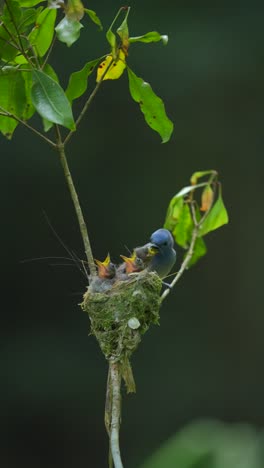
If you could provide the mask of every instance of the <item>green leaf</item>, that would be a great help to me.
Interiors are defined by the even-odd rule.
[[[243,468],[263,468],[263,447],[260,442],[261,438],[261,434],[257,432],[255,428],[246,424],[228,424],[212,420],[205,420],[192,423],[186,426],[167,440],[142,464],[140,464],[140,468]]]
[[[149,126],[160,134],[163,143],[167,142],[170,138],[173,130],[173,124],[166,114],[164,104],[162,100],[154,93],[149,83],[143,81],[143,79],[136,76],[134,72],[129,68],[127,66],[129,81],[129,85],[130,93],[132,97],[135,101],[139,103],[141,110],[144,115],[146,121]]]
[[[80,38],[80,31],[83,27],[83,25],[77,20],[69,18],[65,16],[56,27],[55,30],[57,34],[58,39],[62,42],[67,44],[68,48],[69,47]]]
[[[69,100],[71,102],[84,94],[87,88],[88,84],[88,78],[95,68],[101,59],[101,57],[90,62],[86,63],[86,65],[79,71],[72,73],[69,80],[68,86],[65,93]]]
[[[24,8],[25,7],[31,7],[44,2],[44,0],[19,0],[19,2],[20,6]]]
[[[43,70],[44,72],[45,73],[55,81],[57,82],[55,83],[59,83],[59,80],[57,75],[55,71],[51,66],[50,64],[46,64]],[[43,125],[45,133],[46,132],[47,132],[52,128],[54,124],[45,118],[42,118]]]
[[[118,11],[114,19],[107,32],[106,33],[106,38],[111,47],[112,54],[114,58],[115,59],[116,59],[117,51],[117,41],[116,36],[112,31],[113,27],[121,13],[124,11],[128,10],[128,7],[121,7]]]
[[[221,193],[221,191],[219,191],[218,199],[212,207],[204,221],[199,231],[199,235],[200,237],[205,235],[210,232],[222,226],[223,225],[228,223],[228,216],[227,211],[224,205]]]
[[[54,33],[54,27],[57,14],[57,11],[54,9],[45,8],[38,16],[36,21],[36,25],[28,36],[29,40],[38,56],[42,57],[46,53],[50,46],[52,42]]]
[[[171,199],[167,212],[166,217],[164,224],[164,228],[169,229],[167,230],[172,231],[174,230],[177,223],[178,223],[181,212],[182,211],[184,202],[183,197],[176,197],[176,196]]]
[[[17,73],[19,66],[20,65],[15,66],[7,65],[0,67],[0,75],[4,75],[13,73]]]
[[[26,98],[25,87],[25,83],[22,74],[19,72],[15,73],[7,74],[0,76],[0,112],[7,111],[11,113],[20,118],[23,118],[23,114],[27,103]],[[11,139],[13,133],[18,124],[18,122],[10,117],[0,116],[0,131],[9,139]]]
[[[101,31],[103,28],[101,21],[97,15],[95,11],[88,9],[85,8],[84,10],[86,14],[87,13],[91,20],[98,26]]]
[[[111,47],[112,51],[115,51],[116,47],[116,37],[114,33],[109,29],[106,33],[106,38]]]
[[[38,12],[38,10],[33,8],[29,8],[27,9],[22,11],[22,16],[19,23],[18,24],[18,28],[20,32],[20,33],[24,32],[27,27],[35,23],[36,21],[37,16],[39,15],[42,10],[42,7],[40,12]]]
[[[1,16],[1,20],[5,25],[11,33],[16,35],[17,32],[14,23],[17,25],[20,19],[22,14],[21,9],[19,3],[15,0],[9,0],[7,6],[6,2],[3,11],[3,15]]]
[[[165,46],[168,42],[168,36],[166,35],[159,35],[161,34],[155,31],[151,31],[141,36],[131,37],[129,39],[129,43],[141,42],[146,43],[157,42],[162,41]]]
[[[16,24],[19,23],[21,16],[21,10],[18,2],[14,0],[10,0],[7,7],[6,3],[3,10],[3,14],[0,19],[1,26],[0,27],[0,59],[3,59],[5,61],[12,61],[18,53],[17,42],[17,31],[16,27],[14,23],[15,18]],[[24,38],[20,38],[21,41],[25,42]]]
[[[179,214],[178,220],[176,223],[172,233],[178,245],[182,246],[184,248],[188,248],[191,239],[192,231],[194,227],[192,217],[190,212],[190,208],[188,204],[184,203],[181,210]]]
[[[129,46],[129,32],[128,25],[127,21],[130,10],[130,7],[127,7],[127,11],[124,19],[120,26],[118,27],[117,32],[117,33],[121,39],[122,45],[123,50],[127,50]]]
[[[18,52],[17,47],[16,49],[13,45],[12,47],[12,42],[9,35],[5,30],[3,26],[0,26],[0,59],[1,59],[8,62],[12,61],[14,59]]]
[[[32,103],[31,95],[32,81],[32,75],[31,70],[27,72],[25,71],[21,72],[24,79],[25,84],[26,104],[22,117],[25,121],[31,118],[35,112],[35,109]]]
[[[206,175],[212,174],[217,175],[217,172],[214,170],[207,170],[205,171],[197,171],[194,173],[192,175],[190,179],[191,184],[193,185],[197,184],[198,179],[204,177]]]
[[[207,253],[207,248],[205,243],[203,239],[198,237],[195,242],[193,253],[193,254],[190,261],[188,265],[188,268],[192,266],[197,263],[197,261]]]
[[[63,90],[58,83],[48,76],[48,75],[41,71],[33,70],[33,85],[31,93],[33,104],[40,115],[50,121],[65,126],[71,130],[75,130],[75,125],[70,104]]]

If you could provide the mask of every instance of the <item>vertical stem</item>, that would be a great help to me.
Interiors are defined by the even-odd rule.
[[[104,417],[106,430],[109,438],[109,442],[108,463],[108,468],[113,468],[113,461],[111,449],[111,443],[110,439],[111,429],[110,431],[111,425],[112,405],[112,385],[111,378],[110,365],[109,363],[108,372],[107,385],[106,394],[105,409],[105,413]]]
[[[109,367],[111,379],[112,389],[112,412],[111,417],[110,438],[111,450],[115,468],[123,468],[120,451],[119,442],[119,434],[121,414],[121,374],[120,363],[109,360]]]
[[[59,128],[56,124],[57,144],[57,149],[59,153],[61,163],[67,183],[71,196],[73,202],[79,225],[80,230],[84,245],[86,255],[90,271],[91,276],[96,276],[96,268],[94,262],[91,246],[86,225],[84,219],[78,196],[76,191],[70,171],[67,161],[64,145],[62,142]]]

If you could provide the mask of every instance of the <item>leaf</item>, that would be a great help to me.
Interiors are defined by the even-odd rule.
[[[88,84],[88,78],[101,59],[100,58],[89,62],[83,67],[80,71],[74,72],[70,75],[68,86],[65,93],[70,102],[71,102],[84,94],[87,88]]]
[[[45,73],[55,81],[57,82],[55,83],[59,83],[59,80],[57,75],[55,71],[51,66],[50,64],[46,64],[43,70],[44,72]],[[54,124],[45,118],[42,118],[43,125],[45,133],[46,132],[47,132],[51,129]]]
[[[24,79],[25,85],[26,105],[22,117],[25,121],[30,119],[33,115],[35,113],[35,109],[32,103],[31,95],[32,81],[32,75],[31,71],[25,71],[21,72]]]
[[[206,185],[202,193],[201,200],[201,205],[200,210],[204,212],[208,211],[210,208],[213,202],[214,197],[214,193],[210,185]]]
[[[110,28],[106,33],[106,38],[111,47],[112,51],[115,52],[116,46],[116,37],[115,35],[111,30]]]
[[[168,42],[168,36],[166,35],[159,35],[161,34],[155,31],[151,31],[141,36],[131,37],[129,39],[129,43],[141,42],[146,43],[157,42],[162,41],[165,46]]]
[[[122,49],[127,52],[129,45],[129,32],[127,20],[130,11],[130,7],[127,7],[127,11],[124,19],[120,26],[118,27],[117,32],[121,40],[122,45]]]
[[[198,179],[205,176],[206,175],[212,174],[217,175],[217,172],[214,170],[207,170],[205,171],[198,171],[192,174],[191,178],[190,179],[191,184],[193,185],[197,184]]]
[[[210,232],[222,226],[223,225],[228,223],[228,216],[227,211],[224,205],[221,193],[221,191],[219,191],[218,199],[212,207],[204,221],[199,231],[199,235],[200,237],[205,235]]]
[[[117,40],[116,36],[112,31],[113,27],[120,15],[121,14],[125,11],[126,13],[124,22],[126,23],[127,17],[129,13],[130,9],[130,7],[124,6],[119,9],[114,19],[107,32],[106,33],[106,38],[111,47],[112,55],[114,59],[118,58],[115,56],[119,53],[117,45]],[[122,30],[122,26],[121,24],[121,28]]]
[[[169,231],[173,231],[177,223],[178,223],[181,211],[182,211],[184,202],[183,197],[173,197],[171,201],[170,202],[167,212],[166,217],[164,224],[164,228],[168,229]]]
[[[189,244],[191,239],[192,231],[194,226],[192,218],[190,211],[190,208],[188,204],[184,203],[181,210],[177,221],[172,232],[173,235],[177,244],[181,246],[185,249],[189,247]]]
[[[58,39],[62,42],[67,44],[68,48],[69,47],[80,38],[80,31],[83,27],[83,25],[77,20],[69,18],[65,16],[56,27],[55,30],[57,34]]]
[[[246,424],[229,424],[214,420],[206,420],[202,421],[197,421],[187,425],[167,440],[156,450],[150,456],[143,464],[140,464],[140,468],[228,468],[263,468],[263,447],[260,442],[261,438],[261,434],[257,432],[255,428]]]
[[[192,266],[197,263],[197,261],[205,255],[206,255],[207,251],[207,248],[205,243],[203,239],[198,237],[195,242],[193,253],[193,254],[190,261],[188,265],[188,268]]]
[[[44,0],[19,0],[19,2],[20,6],[24,8],[25,7],[31,7],[36,5],[40,3],[43,3]]]
[[[180,190],[173,198],[177,198],[182,196],[186,196],[189,193],[193,191],[197,188],[203,187],[207,185],[207,182],[203,182],[205,183],[196,184],[196,185],[187,186]]]
[[[23,118],[23,113],[25,109],[27,103],[26,98],[25,87],[25,83],[22,74],[19,72],[15,73],[7,74],[0,76],[0,113],[4,110],[9,112],[20,118]],[[13,133],[18,124],[18,122],[12,118],[3,116],[0,115],[0,131],[9,139],[11,139]]]
[[[57,10],[53,9],[46,8],[37,16],[36,24],[34,28],[31,32],[28,37],[30,42],[38,56],[41,57],[45,55],[51,44],[53,39],[54,31],[54,27],[57,14]]]
[[[93,23],[94,22],[98,27],[99,25],[99,30],[102,30],[103,28],[101,21],[97,15],[95,11],[88,9],[85,8],[84,10],[86,14],[87,13]]]
[[[8,62],[13,61],[13,60],[16,56],[18,52],[17,47],[16,49],[13,45],[12,47],[12,42],[9,35],[6,31],[3,26],[0,26],[0,59],[1,59]]]
[[[173,130],[173,124],[166,114],[164,104],[162,100],[154,93],[150,85],[141,78],[137,77],[131,69],[127,67],[128,73],[130,94],[135,101],[139,103],[141,111],[144,115],[146,121],[149,126],[160,134],[163,143],[167,142],[170,138]]]
[[[70,104],[63,90],[58,83],[48,76],[48,75],[41,71],[33,70],[33,85],[31,93],[33,104],[40,115],[50,121],[65,126],[71,130],[75,130],[75,125]]]
[[[33,8],[29,8],[27,9],[22,11],[22,16],[19,23],[18,24],[18,29],[20,32],[20,33],[24,32],[27,27],[35,23],[37,16],[37,15],[41,13],[37,10]]]
[[[21,9],[19,3],[15,0],[9,0],[7,6],[6,2],[3,10],[3,14],[1,17],[1,21],[5,26],[9,33],[11,33],[13,37],[17,38],[17,31],[16,26],[19,22],[22,14]],[[10,36],[9,39],[10,41]]]
[[[103,75],[103,80],[107,80],[110,79],[114,80],[119,78],[123,73],[123,72],[126,67],[125,57],[125,53],[121,50],[120,49],[118,58],[114,61],[112,55],[107,56],[104,61],[99,64],[97,71],[97,77],[96,81],[99,82],[102,78]],[[105,75],[104,76],[105,71],[108,67],[109,67],[109,68]],[[110,66],[110,65],[112,61],[112,65]]]
[[[80,1],[82,0],[68,0],[66,4],[65,10],[67,18],[72,20],[76,20],[78,21],[82,19],[84,15],[84,7],[82,2]]]

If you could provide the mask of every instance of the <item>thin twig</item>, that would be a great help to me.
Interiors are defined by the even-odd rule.
[[[76,130],[79,125],[85,114],[91,104],[99,89],[103,81],[106,74],[112,65],[114,61],[114,59],[113,58],[106,68],[100,79],[97,83],[94,89],[88,98],[81,111],[75,123],[76,128]],[[63,144],[66,145],[74,133],[75,131],[71,130],[68,134],[64,140]]]
[[[79,225],[80,230],[84,245],[86,255],[91,276],[96,276],[96,269],[94,261],[90,242],[86,225],[83,215],[78,196],[73,181],[66,157],[64,143],[62,143],[60,131],[59,126],[55,124],[55,128],[57,136],[57,149],[59,153],[60,159],[64,173],[71,196],[73,202]]]
[[[181,265],[180,269],[174,279],[170,284],[170,288],[166,289],[161,296],[161,301],[163,301],[168,295],[172,289],[179,280],[180,278],[183,274],[185,270],[188,266],[190,260],[191,260],[193,253],[194,246],[197,238],[198,237],[199,225],[194,227],[190,244],[188,251],[184,260]]]
[[[110,360],[109,363],[111,376],[112,396],[112,410],[111,421],[110,434],[111,450],[115,468],[123,468],[123,464],[121,458],[119,442],[119,434],[121,414],[121,376],[120,363]]]
[[[52,51],[57,38],[56,34],[55,34],[51,45],[48,50],[47,54],[43,63],[41,67],[42,71],[43,70],[49,59],[50,55]]]
[[[56,144],[40,132],[26,122],[21,119],[3,108],[0,105],[0,115],[13,119],[20,123],[30,130],[41,138],[47,143],[54,148],[56,147]]]
[[[6,0],[5,2],[10,16],[15,29],[17,34],[18,40],[22,54],[26,57],[24,49],[19,32],[16,22],[15,22],[12,10],[10,9],[9,2]]]

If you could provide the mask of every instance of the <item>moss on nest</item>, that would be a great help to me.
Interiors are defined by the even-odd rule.
[[[114,359],[124,364],[125,362],[129,363],[129,359],[132,354],[137,348],[141,340],[141,336],[147,331],[152,322],[154,325],[159,323],[160,294],[162,285],[162,281],[155,272],[143,272],[136,275],[131,275],[131,279],[127,281],[117,281],[111,289],[104,293],[92,293],[88,290],[84,296],[84,300],[81,306],[89,315],[91,322],[91,333],[95,335],[98,341],[102,351],[107,359]]]

